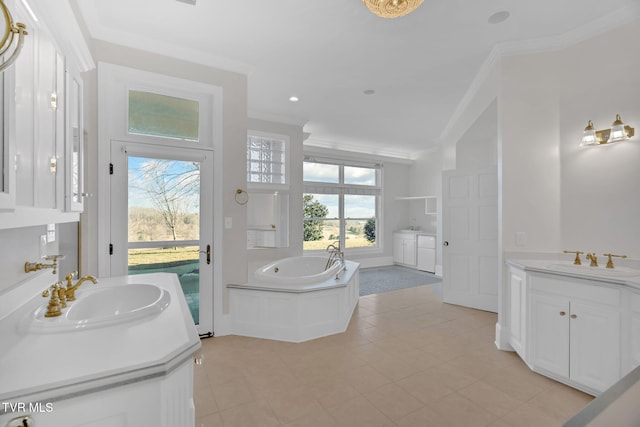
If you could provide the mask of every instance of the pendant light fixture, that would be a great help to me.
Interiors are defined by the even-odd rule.
[[[383,18],[397,18],[408,14],[412,12],[422,4],[423,0],[363,0],[363,2],[371,12]]]

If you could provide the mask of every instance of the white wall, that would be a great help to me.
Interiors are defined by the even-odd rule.
[[[559,112],[560,119],[561,193],[560,209],[561,213],[562,247],[557,249],[596,251],[599,257],[602,253],[610,252],[640,259],[640,193],[638,187],[640,183],[640,58],[638,44],[640,37],[640,19],[633,23],[567,49],[557,59],[556,70],[561,70],[563,83],[560,87]],[[578,142],[586,123],[590,118],[599,129],[608,128],[615,118],[617,112],[627,124],[636,128],[636,137],[630,141],[601,147],[579,147]]]
[[[2,298],[2,292],[11,288],[15,285],[23,281],[30,279],[35,273],[24,273],[24,266],[25,262],[48,262],[40,259],[40,236],[46,234],[46,226],[39,226],[0,230],[0,241],[3,245],[0,248],[0,270],[2,274],[0,281],[0,298]],[[46,244],[46,255],[50,255],[59,254],[58,241]],[[51,285],[71,271],[61,270],[55,276],[51,274]]]
[[[542,53],[538,54],[506,57],[502,59],[502,74],[499,98],[500,132],[499,160],[501,164],[502,204],[502,242],[504,251],[551,252],[561,251],[560,196],[559,119],[558,94],[560,84],[556,64],[559,53]],[[525,232],[526,245],[515,247],[515,232]]]

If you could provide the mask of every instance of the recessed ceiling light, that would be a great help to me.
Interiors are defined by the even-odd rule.
[[[177,0],[177,1],[192,5],[196,5],[196,0]]]
[[[489,16],[488,21],[488,22],[492,24],[496,24],[501,23],[505,21],[510,17],[510,13],[508,11],[504,10],[505,11],[500,11],[493,14]]]
[[[375,94],[375,90],[371,89],[368,89],[363,91],[363,93],[366,95],[371,95]]]
[[[299,100],[300,99],[296,96],[291,96],[289,99],[289,101],[294,102],[298,102]]]

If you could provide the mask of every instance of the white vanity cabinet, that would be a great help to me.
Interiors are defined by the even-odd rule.
[[[634,295],[638,311],[629,316],[627,301],[634,291],[613,283],[539,271],[528,271],[509,264],[508,272],[509,308],[508,316],[509,328],[509,343],[524,361],[535,371],[595,395],[600,394],[621,378],[629,369],[625,360],[626,344],[622,340],[629,327],[631,336],[639,336],[629,344],[634,353],[635,363],[640,364],[640,295]]]
[[[510,266],[508,270],[509,277],[508,281],[509,287],[510,303],[509,307],[510,309],[509,314],[510,344],[523,360],[527,358],[526,351],[526,328],[527,322],[526,318],[527,312],[527,300],[526,275],[524,271]]]
[[[400,231],[393,234],[393,259],[395,263],[413,267],[415,267],[417,263],[416,251],[417,249],[417,234],[414,232],[404,232]]]
[[[629,319],[629,334],[630,334],[628,342],[629,348],[628,353],[629,351],[628,371],[640,365],[640,291],[636,291],[631,296],[630,301],[631,307]]]
[[[530,363],[534,369],[550,373],[597,392],[601,392],[607,389],[621,377],[621,324],[620,291],[586,284],[574,283],[569,279],[558,279],[532,274],[531,281],[530,310],[531,336]]]
[[[26,411],[13,414],[0,415],[1,426],[10,419],[20,416],[29,416],[35,426],[98,427],[133,426],[153,426],[162,427],[191,426],[195,425],[195,408],[193,398],[193,360],[190,356],[186,361],[166,375],[109,388],[92,393],[84,393],[62,400],[44,400],[41,405],[26,408]],[[38,400],[27,397],[21,400],[30,403]]]

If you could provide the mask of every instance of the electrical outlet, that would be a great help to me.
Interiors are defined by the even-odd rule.
[[[56,239],[56,225],[54,224],[48,224],[47,227],[47,234],[46,239],[47,237],[47,242],[54,242]]]
[[[224,223],[225,229],[231,229],[232,227],[232,217],[225,217],[224,219]]]
[[[41,235],[40,237],[39,254],[40,258],[45,258],[47,254],[46,255],[47,236],[45,235]]]

